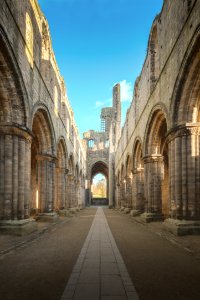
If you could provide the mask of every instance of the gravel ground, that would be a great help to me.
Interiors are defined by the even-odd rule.
[[[104,211],[113,235],[127,267],[128,271],[139,294],[141,300],[196,300],[200,299],[200,260],[190,252],[159,235],[147,229],[144,225],[133,222],[131,218],[113,210],[104,209]],[[196,239],[200,238],[198,235]]]
[[[6,255],[0,256],[0,300],[60,300],[62,294],[74,265],[87,235],[96,212],[96,208],[90,208],[82,211],[72,218],[71,218],[65,223],[61,223],[51,227],[51,229],[32,241],[27,243]]]
[[[62,294],[77,258],[82,247],[91,225],[97,208],[88,208],[80,212],[74,217],[61,221],[55,225],[40,225],[40,231],[32,237],[17,238],[9,236],[5,237],[1,236],[0,254],[0,300],[60,300]],[[103,208],[111,230],[141,300],[196,300],[200,299],[200,264],[199,253],[200,237],[178,237],[162,234],[158,224],[146,226],[133,221],[130,217],[116,211],[105,208]],[[11,247],[13,251],[5,251]]]

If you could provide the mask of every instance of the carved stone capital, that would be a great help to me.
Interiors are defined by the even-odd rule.
[[[151,163],[163,162],[163,156],[160,154],[151,154],[153,155],[148,155],[144,157],[143,158],[144,164]]]
[[[3,125],[0,125],[0,135],[10,135],[17,136],[26,140],[29,142],[32,142],[33,135],[29,129],[25,127],[21,127],[17,125],[13,124],[7,124]]]
[[[186,136],[191,135],[196,135],[196,136],[200,135],[200,122],[196,123],[188,123],[181,125],[175,127],[170,130],[167,135],[167,141],[169,142],[174,139],[178,137]]]
[[[45,161],[54,162],[55,164],[56,160],[56,157],[53,156],[49,154],[39,154],[37,155],[36,156],[36,160],[39,161]]]

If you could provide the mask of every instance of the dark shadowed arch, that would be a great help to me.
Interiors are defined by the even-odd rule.
[[[101,173],[107,178],[108,181],[108,167],[104,162],[100,161],[99,161],[95,163],[94,164],[91,169],[91,180],[96,174]]]

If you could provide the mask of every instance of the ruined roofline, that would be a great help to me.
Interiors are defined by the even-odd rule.
[[[66,101],[64,101],[67,107],[71,121],[72,121],[72,126],[74,126],[75,131],[77,135],[78,136],[79,136],[79,132],[76,123],[73,110],[69,99],[67,94],[67,90],[64,78],[61,74],[57,63],[55,54],[53,48],[52,40],[50,31],[49,24],[44,14],[41,9],[40,4],[39,6],[38,0],[30,0],[35,16],[38,24],[39,21],[38,27],[42,37],[42,32],[41,28],[43,23],[45,24],[49,41],[50,53],[50,61],[55,72],[60,88],[60,90],[64,92],[61,96],[61,103],[63,98]],[[37,13],[39,17],[39,20],[36,15]],[[63,88],[64,85],[64,90]]]

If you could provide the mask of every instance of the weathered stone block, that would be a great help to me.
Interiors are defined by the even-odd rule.
[[[0,223],[0,233],[21,236],[29,234],[37,230],[37,223],[32,219],[26,219],[24,220],[1,220]]]
[[[52,223],[57,221],[59,217],[57,213],[53,212],[51,213],[41,213],[38,215],[37,215],[35,219],[37,220],[35,221],[44,222],[52,222]]]
[[[200,221],[194,221],[180,220],[170,219],[171,218],[167,219],[163,222],[163,229],[168,231],[174,234],[179,236],[188,235],[199,235],[200,233]]]

